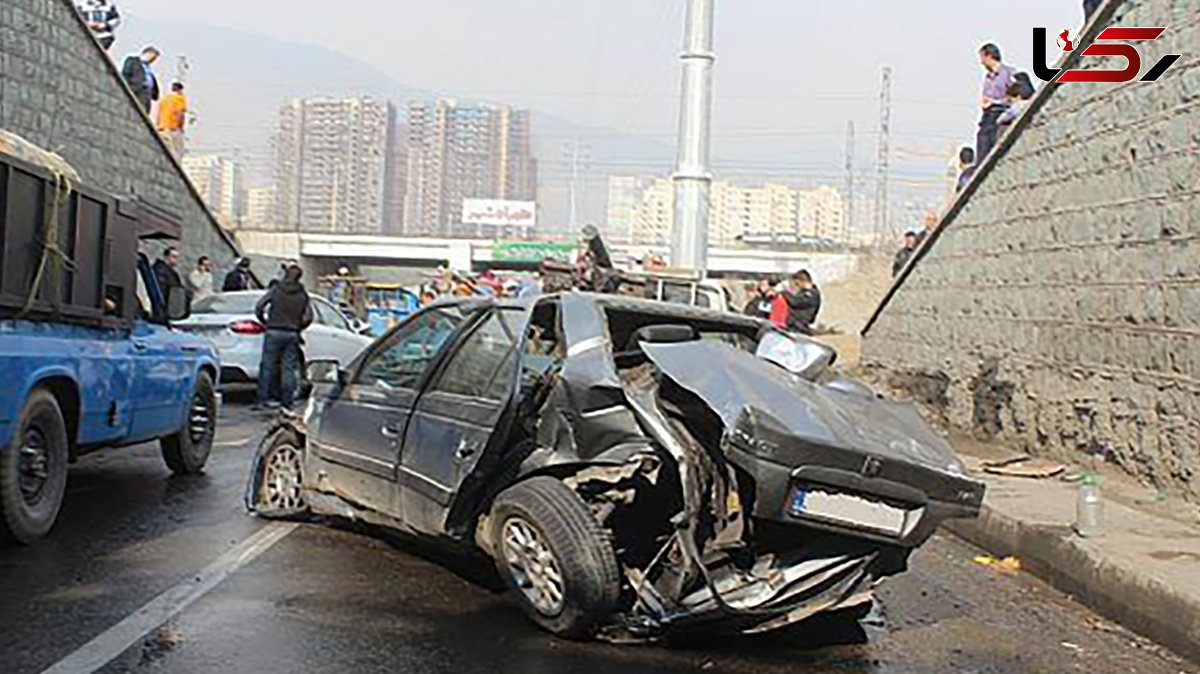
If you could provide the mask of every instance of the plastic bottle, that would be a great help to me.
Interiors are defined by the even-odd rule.
[[[1086,538],[1093,538],[1103,535],[1103,504],[1100,492],[1100,485],[1098,477],[1092,473],[1084,477],[1078,488],[1074,529],[1079,536]]]

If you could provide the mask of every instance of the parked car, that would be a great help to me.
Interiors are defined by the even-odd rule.
[[[244,291],[212,295],[193,303],[190,320],[177,323],[175,328],[207,338],[219,350],[222,366],[221,377],[222,383],[248,383],[257,381],[263,342],[266,327],[255,318],[255,306],[266,291]],[[305,356],[310,360],[331,359],[348,366],[360,352],[373,341],[371,337],[361,334],[336,306],[322,298],[312,295],[315,322],[303,333]]]
[[[302,418],[282,416],[258,450],[247,489],[248,506],[264,517],[296,517],[311,513],[361,520],[481,550],[490,557],[528,615],[545,630],[570,638],[596,635],[649,638],[694,627],[752,633],[770,630],[825,612],[862,610],[879,580],[904,571],[907,558],[947,518],[976,516],[985,491],[912,407],[882,400],[868,388],[830,372],[836,353],[813,340],[780,332],[765,322],[731,313],[620,296],[570,293],[516,301],[465,300],[434,304],[395,328],[346,369],[329,362],[309,364],[316,389]]]
[[[160,288],[146,256],[137,252],[141,241],[179,239],[182,225],[136,197],[120,198],[64,176],[60,163],[52,170],[43,164],[45,152],[25,143],[24,160],[0,151],[0,274],[5,279],[0,294],[0,538],[28,545],[51,532],[65,497],[69,463],[88,452],[158,440],[165,463],[174,474],[201,473],[211,450],[217,419],[218,356],[206,341],[174,330],[171,322],[187,317],[187,297],[183,288]],[[53,242],[70,265],[55,259]],[[57,236],[49,236],[44,229],[52,221]]]

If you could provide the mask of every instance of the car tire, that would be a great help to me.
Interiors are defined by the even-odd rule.
[[[274,433],[267,441],[267,446],[258,459],[257,468],[259,472],[255,484],[256,493],[252,505],[254,513],[269,519],[278,519],[300,517],[309,511],[303,494],[304,442],[292,429],[284,427]]]
[[[32,392],[23,406],[9,446],[0,449],[0,537],[27,545],[45,536],[54,525],[63,501],[68,473],[69,443],[66,424],[57,400],[48,390],[40,388]]]
[[[211,377],[207,372],[201,371],[197,375],[192,394],[189,399],[187,413],[183,427],[176,434],[163,438],[160,443],[164,460],[169,469],[177,475],[193,475],[202,473],[211,452],[215,434],[218,408],[215,388]]]
[[[592,635],[597,627],[618,608],[621,590],[621,573],[609,535],[578,495],[556,478],[536,477],[517,484],[500,494],[495,501],[490,516],[490,539],[497,569],[531,620],[549,632],[565,638],[584,638]]]

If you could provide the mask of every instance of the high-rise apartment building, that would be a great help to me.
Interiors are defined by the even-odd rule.
[[[840,242],[845,242],[847,238],[844,199],[842,192],[838,189],[830,186],[822,186],[800,192],[800,230],[802,235]]]
[[[769,241],[794,239],[797,235],[798,194],[792,187],[777,183],[768,183],[761,187],[745,187],[726,181],[715,181],[710,195],[709,244],[713,246],[733,246],[744,240]],[[668,245],[674,218],[674,186],[671,180],[663,178],[609,177],[606,235],[618,242],[628,241],[640,245]]]
[[[400,217],[395,208],[395,112],[390,103],[366,97],[294,99],[285,104],[280,113],[276,168],[276,220],[283,229],[305,231],[351,233],[381,233],[388,221]]]
[[[245,191],[244,213],[242,218],[243,228],[259,231],[268,231],[278,229],[276,221],[276,189],[272,186],[251,188]]]
[[[451,100],[442,99],[432,102],[415,102],[409,105],[404,140],[406,190],[403,199],[403,232],[408,235],[475,236],[486,233],[476,226],[462,223],[462,208],[464,199],[494,199],[520,201],[536,201],[537,184],[536,165],[532,155],[531,120],[529,112],[500,105],[461,105]]]
[[[610,242],[652,246],[662,246],[669,245],[674,213],[674,186],[671,180],[662,178],[613,176],[609,180],[606,224],[602,232]]]
[[[183,158],[182,165],[186,174],[208,207],[217,217],[223,227],[230,229],[238,227],[240,219],[241,179],[239,168],[232,159],[214,154],[189,154]]]
[[[729,246],[747,238],[755,240],[783,240],[796,236],[796,229],[798,196],[796,190],[781,183],[768,183],[761,187],[746,187],[726,181],[717,181],[712,185],[709,241],[711,245]]]

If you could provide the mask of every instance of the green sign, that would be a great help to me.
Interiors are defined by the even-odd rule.
[[[500,241],[493,244],[492,257],[495,262],[514,262],[537,263],[547,259],[569,260],[576,248],[573,244],[566,242],[505,241]]]

